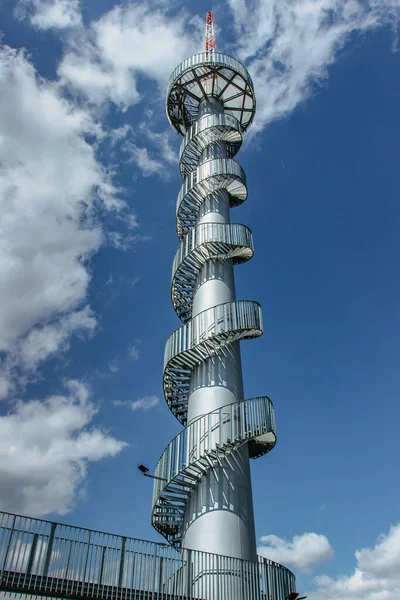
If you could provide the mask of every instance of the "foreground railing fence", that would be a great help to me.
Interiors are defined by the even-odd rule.
[[[295,577],[289,570],[275,562],[259,557],[257,563],[234,558],[189,550],[183,550],[179,553],[168,545],[100,532],[7,513],[0,511],[0,591],[20,594],[64,598],[83,598],[119,600],[176,600],[204,599],[210,600],[284,600],[289,593],[295,590]]]

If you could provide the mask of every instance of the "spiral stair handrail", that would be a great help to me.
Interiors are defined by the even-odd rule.
[[[245,443],[249,443],[249,454],[251,458],[257,458],[264,455],[274,447],[276,439],[273,405],[269,397],[260,397],[224,406],[194,420],[171,440],[159,459],[155,472],[156,479],[153,494],[153,525],[173,545],[179,544],[181,540],[180,534],[183,523],[183,514],[192,489],[202,476],[222,458],[231,453]]]
[[[234,207],[243,203],[247,197],[246,177],[244,171],[240,165],[232,159],[225,158],[209,159],[199,166],[185,178],[178,195],[176,216],[177,220],[177,232],[180,239],[190,231],[190,229],[196,225],[196,219],[200,206],[207,196],[219,190],[226,190],[229,196],[230,207]]]
[[[236,341],[262,336],[262,318],[260,305],[253,301],[236,301],[215,306],[200,313],[186,324],[174,331],[167,341],[165,350],[163,384],[165,397],[169,407],[176,418],[185,426],[187,421],[187,410],[189,394],[190,374],[191,370],[209,357],[223,351],[224,347]]]
[[[179,166],[182,178],[197,168],[200,156],[203,150],[211,143],[216,141],[221,142],[226,142],[227,153],[229,158],[233,158],[239,150],[242,144],[242,132],[240,123],[234,116],[227,114],[220,114],[218,115],[206,115],[194,123],[186,133],[181,144]]]
[[[194,290],[196,278],[203,264],[209,260],[216,259],[232,259],[234,264],[240,264],[252,258],[254,251],[252,235],[250,229],[241,224],[207,223],[202,223],[191,230],[183,239],[174,258],[172,274],[171,295],[174,308],[179,318],[185,323],[191,319]]]
[[[171,294],[172,304],[182,324],[167,339],[164,356],[163,391],[170,410],[184,428],[168,443],[157,464],[154,477],[152,524],[172,546],[185,553],[187,546],[182,547],[186,515],[191,497],[208,471],[226,464],[240,447],[247,445],[249,458],[257,458],[272,450],[276,442],[276,434],[273,404],[267,395],[233,402],[188,420],[189,401],[194,370],[214,356],[220,355],[224,362],[229,361],[236,351],[232,345],[242,340],[260,337],[263,332],[261,308],[257,302],[250,300],[235,300],[234,291],[228,297],[232,299],[201,310],[201,301],[194,312],[195,295],[204,280],[199,276],[207,271],[206,262],[219,262],[226,266],[241,264],[252,258],[254,249],[251,231],[244,225],[230,222],[228,214],[218,212],[221,201],[225,211],[243,203],[247,197],[246,173],[234,158],[242,146],[243,134],[254,118],[256,101],[252,81],[245,67],[231,57],[215,52],[211,57],[200,54],[186,60],[176,68],[170,79],[167,96],[167,114],[171,124],[183,137],[180,149],[179,164],[182,183],[177,199],[176,210],[177,233],[180,243],[172,265]],[[271,566],[271,581],[284,574],[281,582],[273,589],[274,598],[283,600],[294,587],[287,577],[289,571],[284,567]],[[214,109],[202,110],[203,102],[213,102]],[[212,571],[197,572],[196,578],[208,577]],[[207,221],[206,215],[213,212],[214,216]]]

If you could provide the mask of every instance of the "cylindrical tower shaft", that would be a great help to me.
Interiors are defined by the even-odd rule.
[[[235,454],[235,461],[223,458],[218,465],[208,471],[190,497],[184,516],[182,547],[207,551],[256,561],[256,547],[248,447],[244,444]],[[222,353],[209,358],[194,368],[191,375],[188,408],[188,423],[223,406],[244,401],[240,349],[239,342],[234,342]],[[198,273],[193,300],[193,317],[211,307],[236,300],[232,259],[211,259],[205,263]],[[195,225],[205,223],[230,223],[229,197],[226,190],[219,190],[205,197]],[[199,166],[210,160],[227,158],[226,142],[214,142],[205,148],[200,157]],[[198,113],[202,116],[224,114],[223,102],[213,100],[203,100]]]

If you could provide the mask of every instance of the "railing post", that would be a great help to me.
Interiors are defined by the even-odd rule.
[[[11,543],[15,525],[16,516],[14,516],[13,521],[10,532],[10,534],[7,546],[6,552],[5,552],[3,565],[1,571],[2,572],[5,570],[8,557],[10,549]]]
[[[240,560],[240,572],[241,582],[242,594],[242,598],[245,600],[247,597],[247,592],[246,579],[244,565],[244,560]]]
[[[51,523],[51,529],[49,537],[47,550],[46,553],[45,562],[43,571],[43,575],[47,577],[52,553],[54,540],[56,529],[56,523]]]
[[[185,553],[186,553],[187,557],[187,572],[186,574],[187,580],[186,584],[187,588],[187,596],[188,600],[192,598],[192,581],[193,577],[191,575],[192,569],[191,554],[191,550],[187,549]]]
[[[211,575],[215,578],[216,584],[217,594],[217,598],[221,596],[225,600],[224,595],[224,588],[223,590],[224,580],[221,587],[221,580],[220,576],[221,568],[221,564],[220,564],[222,561],[220,555],[213,555],[212,558],[212,563],[216,563],[217,567],[215,571],[215,566],[212,571],[213,575]],[[226,577],[224,579],[226,582]]]
[[[159,594],[161,594],[163,590],[163,562],[164,560],[161,556],[160,558],[159,575],[158,590]]]
[[[125,560],[125,559],[126,537],[122,537],[121,549],[121,553],[119,569],[118,580],[118,587],[122,587],[123,576]]]
[[[91,537],[92,531],[89,531],[88,542],[88,546],[85,561],[85,565],[83,573],[83,582],[86,582],[86,575],[88,562],[89,558],[91,541]]]
[[[26,574],[29,575],[31,574],[33,566],[36,550],[39,536],[37,535],[39,534],[34,534],[30,551],[26,570]]]
[[[102,583],[102,579],[104,567],[104,563],[105,557],[106,548],[104,545],[101,550],[100,566],[99,571],[98,583],[99,585]]]

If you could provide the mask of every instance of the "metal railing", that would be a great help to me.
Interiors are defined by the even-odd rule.
[[[267,397],[259,397],[224,406],[194,420],[171,440],[159,459],[155,472],[155,481],[153,493],[153,525],[171,544],[179,544],[184,512],[192,490],[204,474],[221,460],[245,443],[249,444],[249,458],[257,458],[269,452],[274,446],[276,441],[274,412],[271,400]]]
[[[177,227],[178,237],[182,238],[196,223],[198,209],[208,195],[220,190],[226,190],[229,195],[230,203],[231,207],[237,206],[243,203],[247,197],[246,177],[243,169],[235,160],[226,158],[216,158],[205,162],[201,164],[185,178],[178,194],[176,209]]]
[[[217,305],[201,312],[190,321],[173,332],[169,337],[166,344],[164,356],[164,369],[163,380],[164,394],[169,407],[175,416],[182,424],[186,426],[189,391],[190,369],[216,353],[235,341],[254,338],[263,334],[261,307],[256,301],[237,301]]]
[[[243,225],[235,223],[203,223],[193,228],[183,239],[176,253],[173,264],[171,290],[172,303],[179,318],[185,323],[192,318],[192,308],[196,279],[202,266],[207,260],[218,259],[224,260],[232,259],[234,264],[239,264],[248,260],[253,257],[253,241],[251,231]]]
[[[217,65],[223,67],[232,68],[251,84],[252,84],[251,78],[246,68],[236,59],[227,54],[216,52],[211,55],[207,58],[205,53],[194,55],[186,59],[175,68],[169,79],[169,87],[167,93],[167,97],[176,80],[188,71],[199,65],[203,66],[203,64],[212,65]]]
[[[0,591],[20,594],[61,598],[104,600],[184,600],[216,598],[220,600],[229,600],[233,597],[240,597],[244,600],[263,599],[284,600],[289,593],[295,590],[295,577],[289,570],[277,563],[261,557],[255,562],[190,550],[175,551],[171,546],[12,514],[0,511]]]
[[[181,175],[184,179],[189,173],[197,168],[202,151],[211,143],[215,141],[226,143],[226,149],[229,158],[233,158],[240,149],[242,142],[241,124],[234,116],[227,114],[221,114],[219,115],[206,115],[194,123],[186,133],[181,143],[179,165]]]
[[[226,113],[233,114],[238,118],[243,132],[249,127],[253,120],[255,114],[256,104],[253,83],[247,70],[239,61],[228,55],[217,52],[207,58],[205,54],[198,54],[188,58],[176,67],[170,78],[167,93],[167,115],[172,125],[180,133],[184,135],[188,128],[197,120],[199,115],[198,110],[200,102],[210,94],[222,102]],[[212,82],[210,90],[209,82]]]

